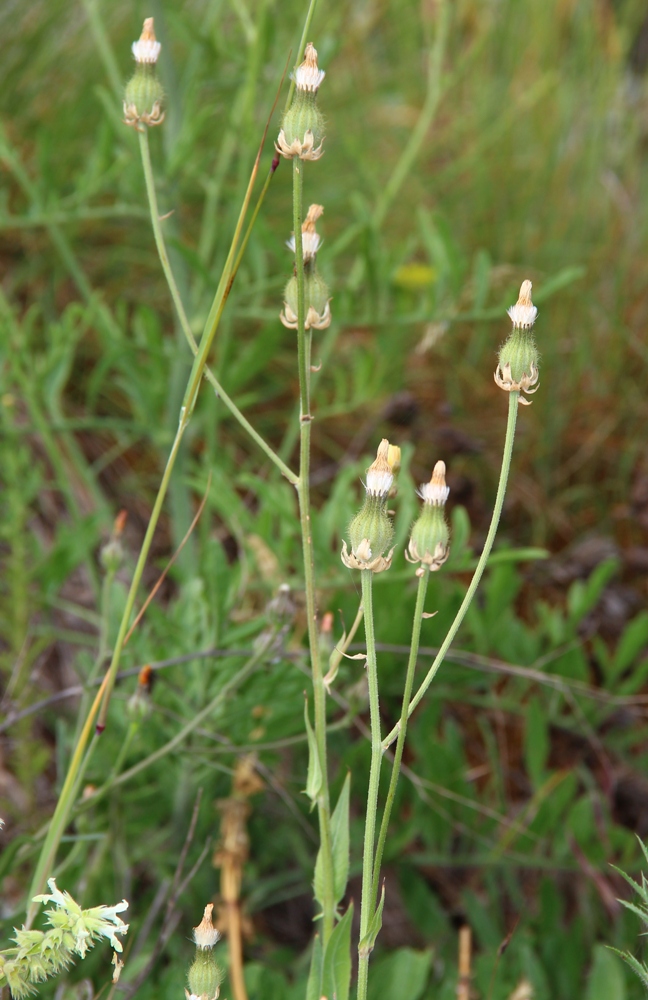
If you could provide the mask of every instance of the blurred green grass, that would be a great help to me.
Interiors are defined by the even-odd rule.
[[[320,98],[329,123],[325,158],[306,175],[306,198],[325,205],[320,266],[333,291],[334,324],[313,347],[325,360],[317,385],[314,436],[322,606],[354,619],[356,594],[337,558],[337,544],[355,506],[354,487],[379,436],[401,440],[416,482],[440,456],[448,462],[454,497],[469,509],[477,546],[494,493],[506,407],[491,375],[520,281],[529,276],[540,311],[541,389],[522,416],[502,541],[561,550],[589,536],[611,540],[617,560],[571,586],[504,564],[493,570],[460,640],[470,654],[544,670],[619,698],[642,693],[646,650],[643,617],[626,624],[647,593],[640,555],[647,547],[641,488],[646,472],[646,78],[631,72],[628,55],[642,24],[641,4],[567,0],[452,3],[436,115],[399,187],[388,185],[426,102],[428,57],[442,5],[388,0],[337,2],[319,7],[312,36],[327,74]],[[121,506],[130,512],[125,547],[135,552],[174,429],[189,361],[155,255],[135,137],[122,123],[118,86],[130,73],[130,44],[151,13],[164,46],[160,69],[168,95],[168,119],[151,137],[161,208],[192,326],[199,331],[219,274],[253,158],[304,12],[298,3],[226,2],[68,5],[53,0],[1,10],[0,163],[2,557],[2,667],[11,701],[21,707],[93,669],[100,581],[96,554]],[[596,939],[633,949],[637,927],[625,913],[610,924],[578,849],[605,881],[607,860],[632,868],[639,856],[629,825],[648,833],[615,793],[621,783],[638,790],[646,759],[642,707],[479,673],[465,664],[449,665],[413,729],[410,765],[421,782],[402,786],[390,858],[414,942],[387,936],[386,945],[435,945],[441,962],[428,976],[441,997],[454,987],[453,917],[470,919],[478,939],[478,988],[486,995],[495,950],[521,911],[530,910],[499,971],[493,999],[508,997],[523,973],[531,977],[538,996],[595,999]],[[130,665],[209,648],[240,649],[263,627],[263,605],[284,578],[300,586],[295,500],[205,389],[192,424],[152,561],[149,585],[183,536],[212,471],[206,514],[130,647]],[[231,761],[204,731],[171,760],[124,784],[76,821],[64,874],[100,896],[138,894],[138,921],[174,868],[198,783],[214,798],[228,794]],[[289,266],[291,177],[281,163],[250,244],[214,351],[214,363],[224,384],[264,435],[289,453],[296,381],[293,337],[277,320]],[[305,933],[289,901],[308,892],[313,850],[299,798],[305,758],[297,747],[261,754],[280,773],[285,799],[268,794],[251,822],[253,852],[245,891],[264,935],[248,948],[263,968],[254,996],[280,988],[294,953],[281,948],[280,918],[259,916],[272,905],[287,907],[285,942],[297,950]],[[7,745],[10,833],[23,852],[2,868],[9,900],[21,897],[35,850],[31,838],[49,814],[75,729],[72,714],[51,707],[36,727],[29,716],[13,726]],[[223,739],[241,747],[300,735],[303,677],[287,655],[249,683],[213,722]],[[156,712],[132,751],[129,767],[167,741],[242,663],[233,652],[214,673],[195,663],[171,668],[155,690]],[[383,642],[407,643],[412,587],[397,573],[381,585]],[[468,554],[457,544],[454,571],[433,589],[434,645],[457,605]],[[368,761],[363,741],[343,728],[333,739],[334,759],[362,789]],[[91,780],[103,783],[128,726],[119,714],[95,758]],[[616,631],[594,610],[615,578],[631,593]],[[397,701],[402,660],[388,652],[384,657],[387,715]],[[193,885],[182,903],[187,929],[202,913],[204,888]],[[341,691],[363,711],[349,665],[342,668]],[[402,483],[400,534],[414,514],[412,491]],[[176,977],[184,959],[182,934],[166,953]],[[202,814],[197,841],[213,831],[214,819]],[[161,995],[158,974],[137,995]],[[617,1000],[641,994],[624,978]],[[124,595],[118,584],[111,613],[113,624]],[[301,967],[289,972],[297,996]],[[267,838],[268,821],[282,836]]]

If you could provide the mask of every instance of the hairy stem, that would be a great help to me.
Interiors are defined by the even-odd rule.
[[[322,937],[325,946],[333,930],[335,919],[335,902],[330,824],[330,800],[328,784],[326,735],[326,694],[320,652],[316,605],[310,502],[310,449],[311,433],[310,396],[310,373],[308,367],[307,332],[305,328],[304,268],[302,242],[303,192],[303,176],[304,162],[294,157],[293,162],[293,224],[295,240],[295,264],[298,292],[298,366],[300,397],[300,469],[297,487],[303,552],[305,591],[314,697],[314,728],[321,771],[324,777],[322,790],[318,800],[318,814],[324,873],[324,892],[322,922]]]
[[[428,567],[422,567],[423,571],[419,579],[412,631],[412,636],[403,696],[398,736],[391,773],[390,782],[379,832],[374,861],[371,899],[372,906],[376,906],[382,859],[399,776],[406,734],[409,707],[420,641],[421,625],[430,571]]]
[[[373,610],[373,571],[361,570],[366,644],[366,665],[369,694],[371,740],[371,760],[365,824],[362,875],[362,887],[360,921],[360,938],[357,993],[358,1000],[366,1000],[368,980],[368,966],[371,947],[364,943],[374,911],[373,880],[375,831],[381,766],[383,750],[381,740],[378,683]]]

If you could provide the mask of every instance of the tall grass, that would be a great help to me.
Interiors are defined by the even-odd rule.
[[[455,495],[469,508],[479,547],[495,491],[502,435],[501,401],[491,380],[503,317],[523,277],[533,277],[542,321],[543,386],[525,417],[502,528],[509,543],[559,548],[590,530],[613,538],[624,553],[645,545],[644,530],[628,504],[645,462],[645,301],[644,81],[629,76],[627,54],[640,19],[635,7],[511,2],[453,5],[440,77],[429,63],[439,7],[401,3],[321,5],[314,32],[326,79],[327,151],[317,178],[317,199],[325,205],[320,266],[334,293],[334,324],[314,341],[316,419],[312,428],[318,604],[351,624],[359,602],[356,586],[339,564],[338,543],[356,505],[354,490],[377,438],[386,435],[405,443],[402,479],[422,480],[445,449]],[[173,267],[194,336],[201,331],[223,265],[253,159],[290,49],[298,47],[302,4],[158,4],[150,11],[88,0],[81,15],[55,2],[2,12],[1,148],[4,194],[1,209],[3,674],[7,684],[5,849],[1,859],[7,932],[16,923],[79,727],[70,698],[13,721],[12,714],[102,671],[124,607],[126,588],[176,426],[191,359],[160,271],[149,224],[137,137],[121,124],[119,88],[130,72],[129,48],[145,14],[153,13],[164,45],[168,119],[150,138],[155,180]],[[508,997],[523,976],[531,977],[538,996],[598,998],[594,984],[604,964],[596,939],[633,949],[636,931],[631,914],[605,915],[610,859],[630,871],[640,858],[615,788],[642,773],[645,755],[640,694],[645,679],[646,620],[641,613],[618,636],[592,636],[592,611],[619,569],[611,561],[572,586],[530,584],[522,554],[502,549],[432,698],[413,719],[386,855],[392,893],[410,922],[376,954],[376,982],[406,966],[442,997],[456,984],[452,916],[470,921],[478,943],[472,973],[487,996],[496,951],[520,912],[527,913],[499,965],[492,997]],[[75,805],[56,873],[83,900],[138,897],[131,976],[151,957],[199,786],[204,794],[192,848],[194,861],[216,829],[212,801],[228,794],[236,754],[256,747],[269,789],[250,817],[251,857],[242,894],[260,935],[246,947],[250,993],[303,992],[315,831],[300,796],[306,764],[302,695],[305,686],[298,512],[293,492],[209,391],[201,391],[143,580],[149,589],[191,525],[198,501],[207,494],[203,515],[127,647],[123,668],[161,661],[150,714],[133,729],[125,708],[137,682],[125,678],[85,779],[103,794]],[[291,172],[281,163],[251,237],[212,352],[213,367],[240,408],[289,464],[297,458],[290,418],[297,389],[293,340],[276,319],[292,260],[282,244],[291,230]],[[342,661],[329,743],[339,782],[350,766],[357,795],[369,776],[368,744],[358,732],[367,714],[357,663]],[[395,569],[376,580],[377,601],[388,610],[391,648],[381,658],[384,722],[396,723],[414,598],[410,575]],[[439,611],[421,642],[433,647],[452,621],[473,563],[465,511],[454,508],[452,558],[442,585],[431,579],[427,605]],[[221,697],[267,640],[264,606],[284,581],[294,585],[298,622],[234,699]],[[137,995],[181,995],[187,951],[180,932]],[[107,587],[97,558],[120,508],[126,508],[125,563]],[[191,926],[218,882],[206,863],[179,903],[184,928]],[[415,499],[402,485],[399,516],[401,548]],[[360,856],[359,798],[352,799],[352,856]],[[625,562],[625,582],[644,595],[645,584]],[[198,715],[211,704],[208,729]]]

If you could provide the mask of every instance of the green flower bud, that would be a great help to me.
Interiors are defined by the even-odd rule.
[[[290,107],[283,117],[281,124],[285,144],[290,147],[293,143],[304,144],[307,131],[312,134],[312,143],[316,148],[323,142],[325,126],[324,116],[318,106],[316,93],[297,89]]]
[[[394,470],[400,459],[400,449],[393,448],[386,439],[383,439],[378,449],[376,460],[367,471],[366,494],[363,506],[350,523],[348,530],[352,553],[348,553],[347,544],[343,541],[342,561],[348,568],[369,569],[376,573],[388,569],[391,563],[393,549],[384,555],[393,540],[393,525],[388,512],[388,500],[394,477]]]
[[[449,492],[445,479],[445,464],[441,461],[436,463],[430,482],[422,485],[418,493],[424,501],[420,516],[413,526],[406,555],[407,561],[424,564],[417,570],[417,575],[422,575],[425,571],[423,565],[432,571],[438,570],[449,557],[449,529],[444,516],[444,508]]]
[[[217,1000],[220,990],[220,986],[225,974],[215,961],[212,950],[221,936],[213,923],[212,918],[213,904],[209,903],[205,908],[203,918],[200,924],[194,928],[193,935],[196,946],[196,955],[188,974],[188,983],[190,991],[186,991],[186,995],[207,1000]]]
[[[223,971],[217,963],[211,950],[204,950],[198,949],[194,962],[189,970],[188,977],[188,983],[191,995],[209,1000],[216,1000],[220,992],[220,986],[224,977]]]
[[[316,222],[323,212],[322,206],[314,204],[309,207],[307,216],[302,226],[302,251],[304,266],[305,329],[325,329],[330,325],[331,317],[329,289],[317,270],[316,254],[320,244],[320,239],[315,227]],[[282,323],[288,328],[296,329],[298,325],[298,293],[297,278],[294,274],[286,285],[284,296],[284,310],[280,315]],[[292,251],[297,250],[294,234],[287,244]]]
[[[303,62],[296,70],[294,79],[296,84],[295,95],[290,107],[282,119],[281,128],[276,144],[277,151],[287,158],[291,159],[296,156],[302,159],[316,160],[323,154],[322,145],[325,128],[324,118],[317,104],[317,92],[326,73],[318,68],[316,51],[311,42],[307,44]]]
[[[537,315],[537,308],[532,304],[531,297],[532,283],[526,279],[521,286],[518,302],[507,311],[513,323],[513,329],[509,337],[499,352],[498,364],[494,377],[496,384],[506,391],[513,391],[531,393],[536,392],[539,375],[539,354],[531,331]],[[528,405],[532,402],[519,396],[519,402]]]
[[[161,47],[155,36],[152,17],[144,21],[142,34],[139,40],[132,45],[132,51],[136,61],[135,73],[127,85],[124,98],[124,123],[138,128],[141,124],[152,126],[159,124],[165,119],[162,107],[164,92],[161,84],[157,78],[155,66]]]

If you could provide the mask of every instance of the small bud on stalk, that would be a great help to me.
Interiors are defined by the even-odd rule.
[[[325,75],[325,71],[318,69],[317,52],[311,43],[308,43],[304,53],[304,60],[295,72],[294,77],[296,86],[293,100],[290,107],[283,117],[280,131],[275,147],[280,154],[289,159],[296,156],[303,160],[318,160],[323,153],[322,145],[324,137],[324,118],[317,104],[317,92]]]
[[[224,975],[223,971],[216,962],[212,952],[214,946],[220,938],[220,934],[213,924],[212,917],[213,904],[209,903],[205,908],[202,921],[194,930],[193,936],[196,947],[196,955],[188,974],[189,989],[185,991],[186,1000],[217,1000]]]
[[[154,126],[160,124],[164,120],[165,114],[162,108],[164,93],[162,86],[157,77],[155,65],[162,47],[155,37],[153,18],[146,18],[140,39],[132,44],[132,52],[136,62],[135,73],[127,85],[124,97],[124,123],[139,129],[143,125]]]
[[[532,331],[538,312],[531,299],[532,282],[525,280],[521,286],[518,302],[507,311],[513,323],[513,329],[507,340],[500,350],[497,368],[494,375],[495,383],[506,391],[516,391],[531,394],[537,391],[539,374],[539,356]],[[519,396],[519,402],[529,406],[531,401]]]
[[[348,552],[347,543],[343,541],[341,559],[346,567],[381,572],[389,568],[392,560],[393,548],[385,554],[393,538],[393,525],[387,510],[388,501],[394,478],[394,472],[400,464],[400,449],[390,445],[387,439],[382,439],[377,452],[377,458],[368,469],[365,487],[365,500],[363,506],[350,523],[348,530],[352,553]]]
[[[416,572],[419,576],[425,572],[424,565],[431,571],[439,570],[449,556],[449,529],[444,516],[444,509],[449,493],[445,478],[446,467],[444,462],[440,461],[435,465],[430,482],[421,485],[418,494],[424,501],[420,516],[413,526],[409,544],[405,556],[410,563],[423,563]]]
[[[302,251],[304,266],[305,329],[326,329],[331,323],[330,299],[328,287],[317,271],[316,254],[321,243],[321,239],[314,225],[324,211],[322,206],[314,204],[310,207],[302,227]],[[281,322],[288,328],[297,329],[298,323],[298,286],[296,274],[292,275],[286,286],[284,293],[284,309],[280,315]],[[289,249],[295,251],[295,234],[287,242]]]

